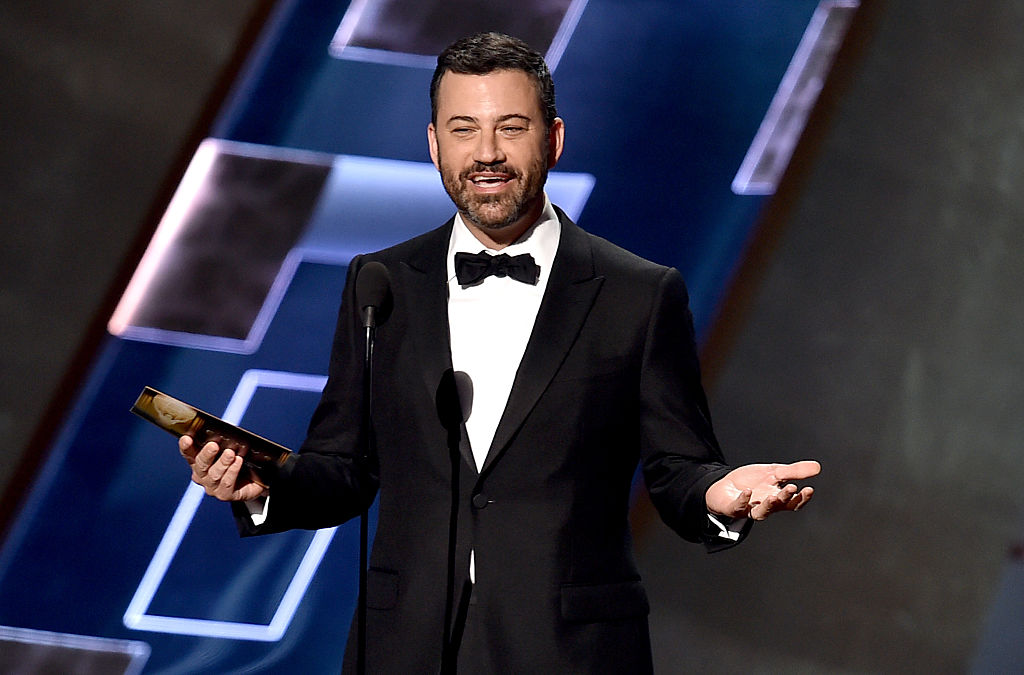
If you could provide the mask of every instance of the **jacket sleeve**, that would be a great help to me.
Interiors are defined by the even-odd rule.
[[[649,320],[641,372],[641,466],[651,499],[664,522],[686,540],[704,543],[715,550],[737,542],[722,539],[709,520],[705,499],[706,490],[731,469],[725,462],[713,429],[706,396],[702,385],[691,312],[685,285],[678,271],[670,268],[662,275]]]
[[[296,528],[313,529],[334,526],[360,514],[372,503],[378,488],[377,457],[368,451],[363,390],[365,338],[355,297],[355,279],[363,262],[362,256],[356,256],[350,264],[331,351],[328,380],[311,420],[306,437],[299,451],[282,469],[270,488],[270,501],[266,521],[258,527],[254,525],[244,504],[233,505],[236,519],[242,535],[263,534]]]

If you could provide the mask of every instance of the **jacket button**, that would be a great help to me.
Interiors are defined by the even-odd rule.
[[[482,509],[486,507],[490,502],[486,496],[482,493],[478,493],[473,496],[471,501],[473,506],[478,509]]]

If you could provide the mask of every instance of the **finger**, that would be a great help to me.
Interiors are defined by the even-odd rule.
[[[774,501],[776,501],[774,497],[769,497],[764,500],[754,505],[749,512],[749,517],[756,521],[764,520],[771,512],[771,506]]]
[[[821,470],[821,466],[819,462],[812,460],[805,460],[789,464],[777,465],[775,468],[774,474],[779,481],[784,481],[806,479],[818,475]]]
[[[179,452],[191,467],[195,463],[196,450],[194,446],[192,438],[188,436],[180,436],[178,442]]]
[[[216,443],[211,441],[205,444],[201,450],[195,455],[195,467],[201,475],[205,475],[212,465],[214,464],[215,460],[220,453],[220,448]]]
[[[255,499],[265,494],[265,488],[255,483],[248,483],[237,490],[232,498],[241,501],[247,501]]]
[[[735,493],[735,497],[730,499],[731,495],[721,494],[718,495],[719,499],[713,500],[708,502],[708,509],[713,513],[733,518],[746,516],[749,510],[752,491],[747,489]]]
[[[795,486],[787,486],[777,494],[771,497],[765,501],[765,517],[773,513],[786,510],[793,497],[796,493]],[[791,487],[795,488],[792,490],[788,489]]]
[[[813,488],[808,486],[808,487],[803,488],[797,496],[798,502],[792,508],[793,511],[801,510],[811,498],[814,492]]]
[[[794,486],[785,486],[788,488],[793,487],[793,491],[786,490],[780,491],[779,495],[767,498],[762,504],[763,508],[752,511],[751,517],[757,520],[763,520],[773,513],[781,511],[797,511],[808,501],[813,493],[813,489],[809,487],[796,491]]]
[[[214,482],[219,482],[223,481],[226,473],[235,461],[236,457],[235,453],[230,449],[226,449],[221,452],[220,456],[209,468],[206,475]]]
[[[750,500],[752,496],[752,490],[746,489],[741,491],[734,501],[729,506],[730,513],[723,515],[727,515],[731,517],[741,517],[747,513],[750,509]]]
[[[225,469],[214,492],[214,496],[224,501],[230,500],[236,497],[235,485],[242,467],[243,461],[241,457],[236,456],[232,454],[232,461]],[[230,451],[225,451],[226,454]],[[217,463],[222,465],[222,462]]]
[[[750,517],[756,520],[763,520],[773,513],[787,509],[788,504],[796,493],[796,487],[791,484],[783,487],[773,494],[768,494],[759,502],[755,502],[753,507],[750,512]]]
[[[781,488],[775,496],[779,503],[784,506],[788,504],[798,492],[798,489],[796,485],[790,483]]]
[[[785,510],[794,511],[800,508],[804,499],[802,491],[795,491],[785,502]]]
[[[232,463],[235,457],[228,455],[229,451],[225,450],[221,454],[217,460],[202,477],[200,483],[204,488],[207,494],[218,498],[219,499],[224,499],[226,485],[233,491],[233,484],[229,484],[225,479],[225,475],[230,467],[230,462],[225,465],[225,459],[229,458]]]

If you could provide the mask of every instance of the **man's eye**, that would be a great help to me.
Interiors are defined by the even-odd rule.
[[[509,135],[517,135],[525,132],[527,130],[523,127],[517,126],[506,126],[501,129],[504,134]]]

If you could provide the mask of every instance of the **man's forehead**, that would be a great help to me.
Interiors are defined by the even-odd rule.
[[[541,113],[541,104],[538,88],[532,78],[525,71],[505,69],[482,74],[470,74],[447,71],[442,75],[438,89],[438,108],[445,111],[444,117],[463,115],[470,108],[494,108],[497,114],[507,114],[514,113],[532,116]]]

